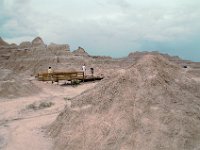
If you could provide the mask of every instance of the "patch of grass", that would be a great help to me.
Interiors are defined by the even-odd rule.
[[[71,98],[67,97],[65,97],[64,100],[67,101],[71,100]]]
[[[51,107],[51,106],[55,104],[51,102],[44,102],[40,103],[41,104],[37,107],[40,109]]]
[[[38,110],[51,107],[51,106],[55,104],[52,102],[42,102],[38,104],[34,103],[31,104],[27,106],[27,109]]]
[[[78,85],[82,82],[79,80],[72,80],[71,84],[72,82],[72,85]]]
[[[36,104],[34,103],[29,105],[28,104],[27,109],[29,109],[36,110],[37,108]]]

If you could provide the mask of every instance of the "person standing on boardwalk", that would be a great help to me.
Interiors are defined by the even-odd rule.
[[[49,67],[48,72],[48,78],[49,80],[49,77],[52,82],[53,85],[53,69],[52,71],[51,67]]]
[[[85,77],[86,75],[86,68],[85,64],[83,64],[82,69],[82,70],[84,74]]]
[[[93,78],[94,72],[94,68],[90,68],[91,74]]]

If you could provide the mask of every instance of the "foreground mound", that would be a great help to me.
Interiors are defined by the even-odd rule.
[[[81,149],[94,150],[115,150],[119,149],[126,150],[130,150],[134,149],[139,150],[154,150],[159,149],[166,150],[189,150],[198,149],[200,145],[199,141],[200,137],[200,91],[198,83],[192,80],[179,68],[176,65],[172,64],[161,56],[146,55],[140,59],[137,63],[126,70],[119,73],[116,77],[105,80],[91,90],[87,91],[79,96],[73,99],[71,107],[66,107],[64,111],[60,114],[56,121],[51,125],[50,130],[51,135],[55,138],[55,149],[60,150],[68,149],[73,150]]]
[[[28,80],[24,80],[17,76],[12,70],[6,69],[0,69],[0,101],[5,98],[15,98],[23,96],[27,96],[29,95],[38,93],[41,90],[29,81]]]

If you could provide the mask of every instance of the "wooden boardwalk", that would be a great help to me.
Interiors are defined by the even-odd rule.
[[[99,80],[103,79],[103,77],[95,76],[88,75],[86,76],[85,77],[84,72],[80,71],[75,71],[71,72],[55,72],[51,74],[46,73],[48,72],[38,73],[36,77],[39,81],[50,81],[59,82],[61,80],[71,81],[75,80],[79,80],[83,82],[92,81]]]

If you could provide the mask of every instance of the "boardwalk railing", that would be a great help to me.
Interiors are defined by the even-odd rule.
[[[78,72],[55,72],[51,74],[45,73],[47,72],[43,73],[38,73],[36,77],[39,81],[56,81],[56,82],[60,80],[66,80],[70,81],[75,80],[80,80],[84,81],[84,72],[80,72],[82,71]]]

